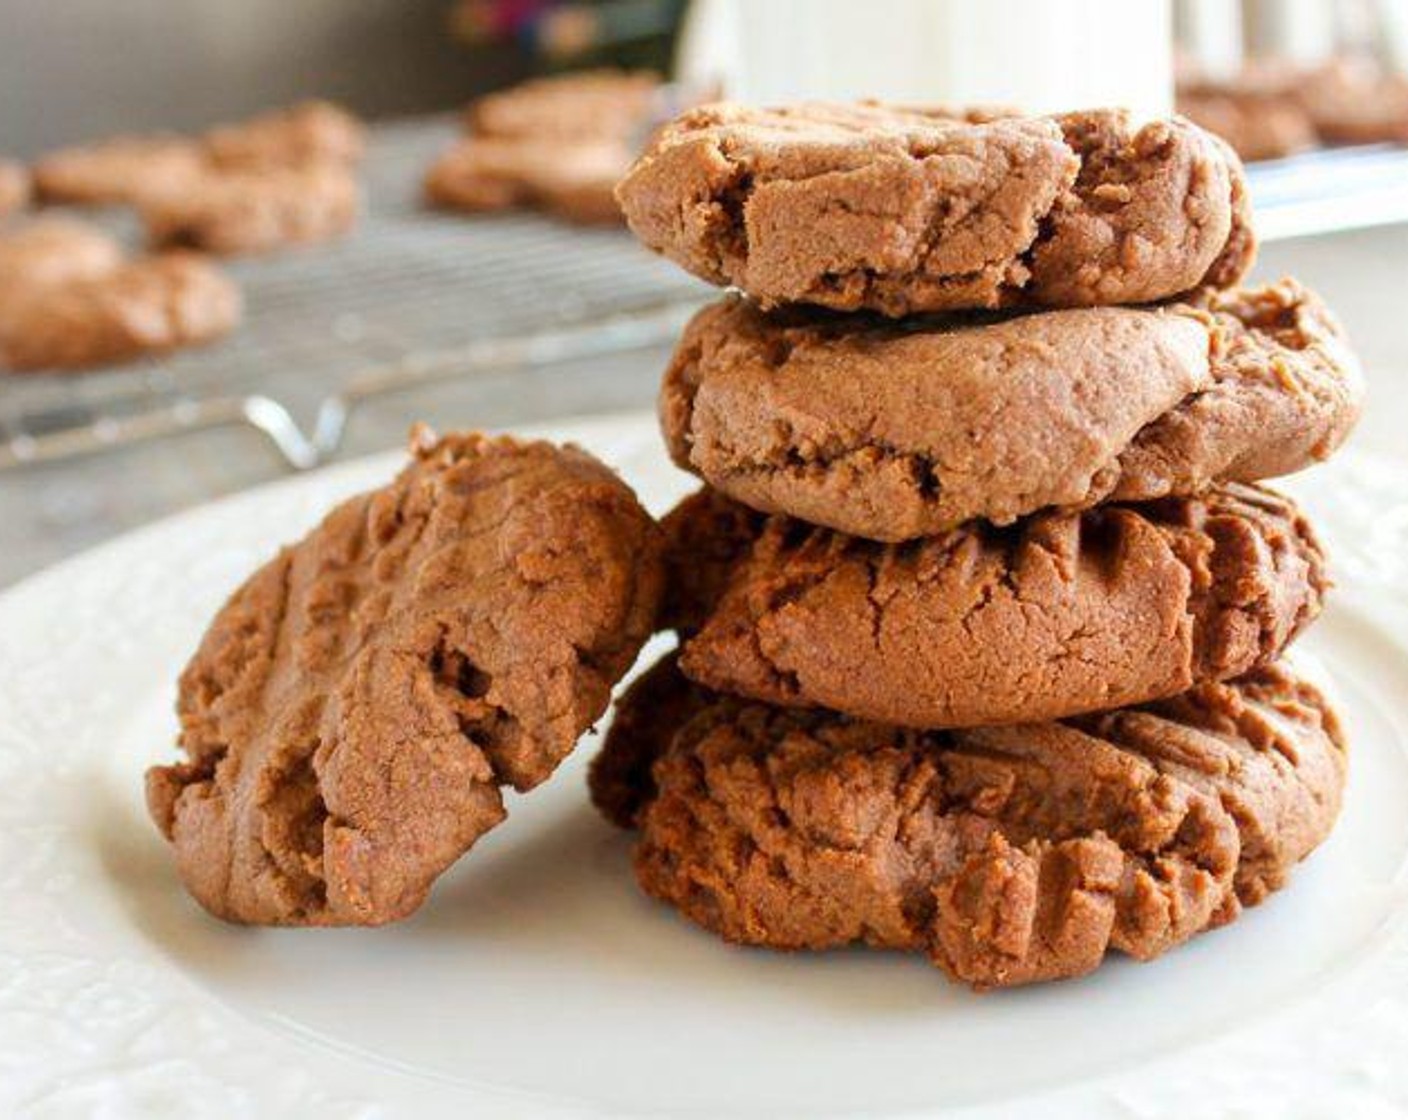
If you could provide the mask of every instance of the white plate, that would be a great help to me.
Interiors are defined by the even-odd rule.
[[[916,958],[864,951],[792,956],[729,948],[638,895],[628,870],[628,839],[598,820],[583,795],[587,741],[544,788],[513,802],[509,819],[442,880],[417,918],[380,931],[274,931],[231,928],[204,916],[179,888],[166,847],[146,819],[140,794],[143,767],[173,755],[172,681],[218,603],[278,542],[298,536],[337,498],[388,479],[399,457],[379,457],[250,492],[157,525],[38,576],[0,598],[0,1114],[47,1116],[466,1116],[931,1114],[962,1109],[992,1116],[1393,1115],[1408,1104],[1408,722],[1408,482],[1399,466],[1346,455],[1296,485],[1337,549],[1342,584],[1330,610],[1301,646],[1333,671],[1353,739],[1353,773],[1342,825],[1285,890],[1241,920],[1147,966],[1117,960],[1083,981],[976,997]],[[642,415],[563,424],[544,434],[579,441],[622,470],[657,512],[692,484],[666,464],[651,418]]]

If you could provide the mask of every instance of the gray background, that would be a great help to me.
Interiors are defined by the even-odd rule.
[[[502,84],[525,71],[528,59],[513,48],[470,49],[453,41],[446,28],[448,0],[0,0],[0,154],[31,156],[47,146],[119,132],[163,128],[190,129],[315,94],[337,99],[370,116],[389,116],[449,107],[475,91]]]

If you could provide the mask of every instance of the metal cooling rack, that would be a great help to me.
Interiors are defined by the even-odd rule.
[[[0,379],[0,468],[66,458],[197,428],[243,423],[265,434],[295,469],[316,465],[337,450],[349,412],[368,397],[439,379],[471,376],[669,342],[709,289],[638,247],[624,230],[574,229],[531,214],[470,218],[426,210],[419,199],[423,170],[456,133],[454,120],[437,118],[377,127],[365,171],[368,209],[355,235],[336,243],[226,264],[246,294],[246,321],[230,337],[213,346],[123,367],[80,374],[33,374]],[[97,216],[130,241],[138,234],[129,215]]]
[[[227,264],[246,294],[246,319],[241,328],[217,345],[119,368],[76,375],[28,375],[0,378],[0,469],[62,459],[199,428],[237,424],[263,432],[293,468],[314,467],[336,451],[352,410],[369,397],[432,381],[474,376],[669,343],[709,289],[637,246],[623,230],[575,229],[531,214],[470,218],[429,211],[419,201],[423,171],[457,131],[453,117],[395,123],[376,128],[364,173],[369,209],[355,235],[336,243]],[[1251,167],[1250,176],[1259,229],[1265,241],[1408,219],[1408,152],[1388,147],[1323,151]],[[128,214],[104,214],[98,218],[135,243],[138,232]]]

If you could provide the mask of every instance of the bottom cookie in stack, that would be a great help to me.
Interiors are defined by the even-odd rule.
[[[930,732],[869,722],[818,709],[788,709],[711,692],[686,679],[672,654],[641,678],[620,701],[607,741],[591,770],[592,799],[612,822],[639,830],[634,867],[643,890],[731,942],[782,949],[824,949],[854,944],[924,953],[950,977],[982,989],[1077,976],[1095,969],[1112,948],[1144,961],[1227,921],[1283,885],[1291,868],[1327,837],[1339,812],[1347,754],[1335,714],[1319,691],[1280,663],[1153,703],[1058,721]]]

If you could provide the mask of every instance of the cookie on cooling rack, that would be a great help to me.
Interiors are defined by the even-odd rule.
[[[151,243],[157,247],[185,247],[223,255],[263,253],[286,247],[324,241],[343,235],[355,225],[361,206],[361,190],[350,168],[336,163],[318,163],[305,166],[263,166],[204,172],[179,190],[152,192],[143,199],[141,210]]]
[[[313,100],[258,116],[245,121],[212,129],[200,139],[206,158],[216,166],[230,168],[297,166],[324,163],[351,165],[359,163],[365,154],[367,141],[365,125],[347,110],[327,101]]]
[[[0,159],[0,218],[24,208],[29,203],[32,191],[31,180],[27,169],[21,164],[8,160]]]
[[[536,79],[478,98],[465,112],[464,126],[475,136],[513,138],[562,143],[608,140],[637,144],[658,107],[662,82],[654,72],[601,69]]]
[[[619,224],[623,216],[613,194],[614,186],[629,165],[632,153],[622,144],[612,139],[570,142],[533,137],[522,138],[470,137],[459,142],[432,164],[425,181],[426,198],[432,205],[469,212],[488,212],[517,209],[540,209],[578,225]]]
[[[203,159],[198,145],[179,136],[121,136],[103,142],[63,149],[44,155],[31,168],[37,197],[43,202],[93,205],[138,203],[151,192],[179,191],[203,171]]]
[[[69,370],[120,363],[142,356],[208,343],[229,333],[242,319],[242,299],[238,287],[207,260],[189,253],[173,253],[134,260],[91,276],[27,287],[0,304],[0,368],[15,371]]]
[[[71,219],[46,216],[0,230],[0,289],[8,294],[7,299],[22,298],[25,292],[74,280],[91,279],[113,272],[123,260],[122,249],[115,239],[94,226]]]

